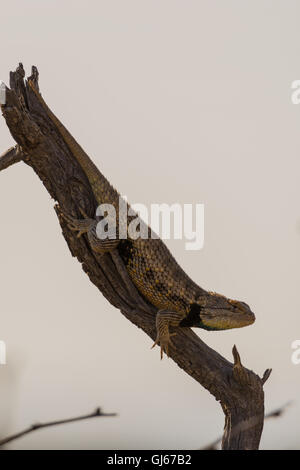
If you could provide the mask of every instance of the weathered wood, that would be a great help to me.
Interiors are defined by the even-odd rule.
[[[14,147],[12,147],[5,152],[0,157],[0,171],[5,169],[12,165],[21,161],[23,156],[22,157],[22,153],[17,145]]]
[[[67,213],[80,218],[78,207],[83,208],[87,214],[95,214],[96,202],[87,179],[85,175],[51,122],[24,78],[24,71],[21,63],[16,71],[10,74],[10,87],[6,91],[6,103],[1,108],[8,127],[18,146],[18,157],[14,161],[22,160],[34,170],[52,197],[59,204],[55,206],[64,237],[73,256],[77,257],[83,269],[109,302],[121,311],[123,315],[140,328],[154,340],[156,335],[155,322],[156,309],[148,303],[141,308],[141,298],[133,291],[129,294],[125,284],[109,254],[99,257],[91,249],[85,236],[77,238],[75,233],[69,230],[60,214],[59,206]],[[194,332],[187,328],[180,328],[174,340],[176,349],[170,352],[171,358],[187,373],[210,392],[220,402],[225,414],[225,429],[223,439],[223,449],[258,449],[264,420],[264,398],[263,385],[270,372],[266,371],[262,380],[258,375],[242,366],[237,349],[233,348],[234,363],[232,364],[204,343]],[[33,67],[33,78],[38,86],[38,76],[37,69]],[[6,168],[4,160],[2,166],[0,161],[0,170]]]

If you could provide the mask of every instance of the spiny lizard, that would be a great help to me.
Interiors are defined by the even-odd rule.
[[[169,345],[173,345],[168,326],[181,327],[198,327],[208,330],[220,330],[243,327],[251,324],[255,321],[255,317],[249,306],[243,302],[226,298],[225,296],[204,290],[195,283],[190,278],[178,264],[162,240],[150,238],[146,239],[140,238],[134,240],[129,237],[125,240],[101,240],[97,237],[96,230],[98,219],[89,218],[84,214],[84,219],[77,219],[65,214],[64,216],[72,230],[78,231],[78,237],[87,232],[89,242],[93,250],[98,253],[110,252],[112,255],[118,253],[124,264],[131,280],[143,297],[157,308],[156,322],[157,336],[154,346],[159,343],[161,350],[161,359],[164,352],[169,353]],[[102,174],[69,132],[47,106],[35,84],[34,79],[29,79],[28,83],[50,119],[86,175],[98,204],[108,203],[113,204],[118,215],[119,199],[119,194]]]

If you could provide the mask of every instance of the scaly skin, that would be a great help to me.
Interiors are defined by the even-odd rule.
[[[221,295],[206,291],[193,282],[178,264],[164,243],[161,239],[138,239],[116,240],[108,242],[100,241],[96,235],[96,229],[97,221],[93,219],[76,220],[69,216],[65,215],[71,229],[79,231],[79,236],[86,232],[93,250],[100,253],[109,251],[113,254],[117,253],[122,259],[131,280],[141,294],[158,309],[156,321],[157,331],[157,339],[153,346],[160,344],[162,358],[164,350],[168,355],[168,349],[171,342],[169,330],[169,326],[189,326],[198,327],[210,330],[218,330],[236,328],[246,326],[254,322],[255,316],[245,303],[229,299]],[[84,151],[68,131],[48,107],[36,87],[33,81],[29,79],[28,83],[50,119],[86,175],[98,204],[108,203],[114,205],[117,215],[119,206],[119,194],[102,174]]]

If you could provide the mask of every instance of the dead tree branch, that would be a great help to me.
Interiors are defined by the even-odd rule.
[[[7,125],[21,152],[22,160],[34,170],[52,197],[66,213],[80,218],[79,206],[88,214],[95,214],[96,202],[88,181],[84,173],[40,104],[36,96],[24,79],[24,70],[21,63],[16,71],[10,73],[10,89],[6,88],[6,104],[1,107]],[[170,356],[182,369],[210,392],[220,402],[225,414],[225,430],[223,440],[223,449],[258,449],[264,420],[264,398],[263,385],[271,371],[266,371],[262,379],[258,375],[242,366],[236,346],[233,350],[234,363],[232,364],[215,351],[207,346],[193,331],[182,327],[174,339],[175,348],[171,350]],[[129,292],[123,278],[118,272],[110,254],[106,254],[101,258],[97,257],[90,247],[85,236],[79,238],[67,227],[56,205],[56,211],[63,235],[73,256],[77,257],[83,269],[109,302],[121,311],[123,315],[141,329],[154,340],[156,335],[155,324],[156,309],[143,299],[134,288]],[[31,78],[38,88],[38,70],[33,66]]]
[[[277,418],[282,416],[291,402],[288,402],[280,407],[274,410],[273,410],[265,415],[265,420],[272,418]],[[222,436],[221,436],[215,440],[208,445],[200,449],[201,450],[217,450],[217,449],[218,444],[222,441]]]
[[[0,440],[0,447],[6,444],[22,437],[39,429],[63,424],[67,424],[73,422],[90,419],[96,417],[112,417],[117,416],[116,413],[102,413],[101,409],[97,408],[95,411],[89,414],[72,418],[65,419],[43,423],[36,423],[32,425],[24,430],[20,432],[7,437]]]
[[[5,152],[0,157],[0,171],[5,169],[14,164],[21,161],[22,159],[22,153],[17,145],[16,147],[12,147]]]

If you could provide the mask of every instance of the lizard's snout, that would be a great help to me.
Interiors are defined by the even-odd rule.
[[[240,314],[241,315],[244,326],[250,325],[250,324],[254,323],[255,319],[255,315],[254,314],[250,308],[249,305],[244,302],[238,301],[232,301],[229,303],[231,303],[235,310],[237,310]]]

